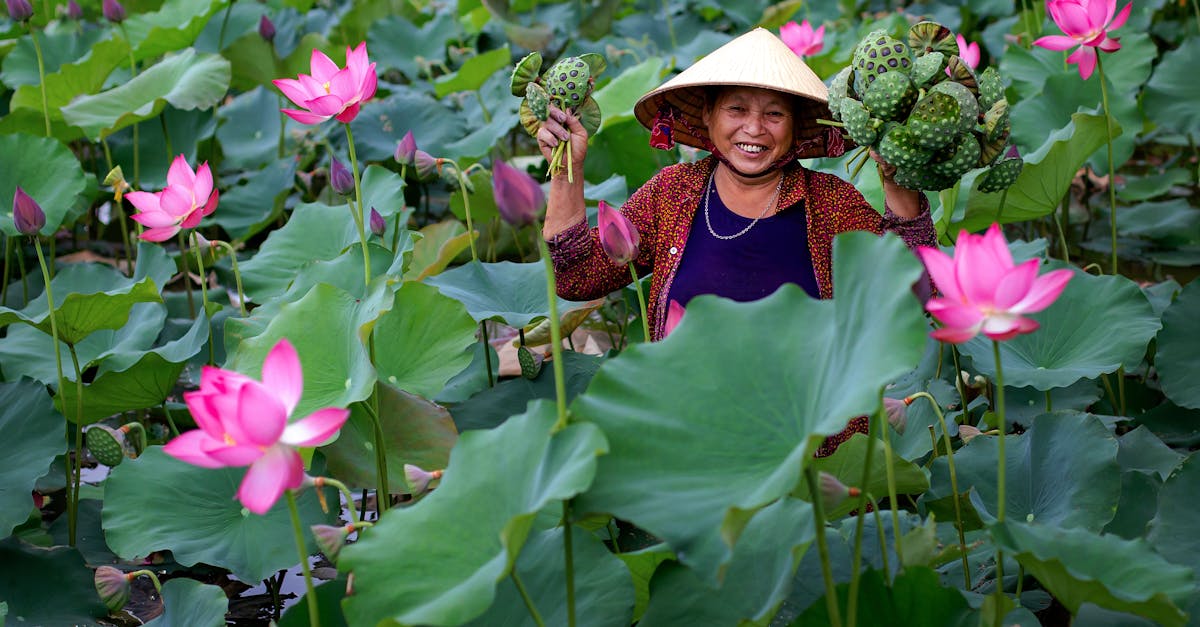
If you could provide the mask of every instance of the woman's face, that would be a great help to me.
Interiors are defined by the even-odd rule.
[[[794,123],[792,97],[773,90],[751,87],[729,87],[723,89],[712,104],[704,110],[703,115],[712,143],[740,173],[759,174],[785,155],[792,148]]]

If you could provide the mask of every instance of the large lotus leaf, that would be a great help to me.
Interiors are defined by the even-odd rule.
[[[1128,539],[1140,538],[1145,536],[1149,524],[1156,514],[1158,495],[1163,481],[1153,475],[1134,470],[1122,472],[1121,498],[1118,503],[1114,517],[1101,531],[1106,534],[1113,534]]]
[[[1004,204],[1001,212],[1000,202],[1002,193],[987,194],[976,191],[969,196],[964,217],[949,226],[946,231],[957,234],[960,230],[979,231],[999,219],[1003,223],[1021,222],[1048,215],[1056,209],[1079,169],[1095,151],[1105,143],[1105,124],[1103,116],[1075,112],[1067,125],[1049,134],[1046,141],[1034,152],[1024,156],[1026,162],[1016,182],[1003,194]]]
[[[385,441],[389,490],[400,494],[407,485],[403,465],[412,464],[431,471],[446,468],[450,451],[457,440],[458,432],[448,412],[441,406],[389,385],[382,384],[377,387],[379,408],[378,413]],[[375,438],[372,420],[363,408],[355,404],[351,409],[350,419],[345,423],[335,441],[321,449],[326,458],[329,473],[349,485],[357,487],[373,487],[377,485],[375,462]]]
[[[588,158],[585,164],[585,179],[592,181],[605,180],[615,175],[623,176],[631,184],[647,181],[663,168],[676,162],[676,152],[659,150],[648,145],[645,128],[633,118],[607,124],[602,132],[590,139]]]
[[[370,208],[374,208],[386,219],[390,220],[395,214],[404,210],[404,192],[405,182],[399,175],[381,166],[375,165],[369,165],[362,173],[361,183],[364,210],[368,213]]]
[[[48,29],[37,34],[42,50],[42,72],[46,75],[53,75],[65,64],[75,62],[85,55],[105,34],[105,30],[97,29],[82,30],[71,28]],[[0,72],[0,80],[11,89],[15,89],[22,85],[38,85],[41,80],[36,51],[31,38],[22,36],[3,60]]]
[[[39,204],[46,215],[46,223],[40,232],[45,235],[53,234],[61,225],[68,212],[75,206],[78,196],[85,190],[85,178],[81,165],[68,148],[57,140],[18,133],[0,135],[0,154],[21,157],[6,159],[4,167],[0,169],[0,231],[9,236],[20,235],[13,222],[12,211],[15,189],[19,186]],[[29,279],[40,279],[40,274],[34,265]]]
[[[599,133],[611,124],[633,118],[633,107],[639,98],[661,83],[665,62],[661,57],[656,56],[648,58],[636,65],[625,70],[595,92],[593,97],[604,113]]]
[[[88,54],[77,60],[64,64],[54,72],[47,74],[44,81],[47,104],[49,110],[54,136],[64,141],[68,141],[82,137],[82,132],[77,129],[67,128],[60,109],[80,94],[93,94],[100,90],[113,70],[129,60],[129,46],[123,38],[113,36],[95,43]],[[0,130],[7,132],[18,130],[40,133],[44,133],[44,122],[42,118],[42,95],[40,84],[25,84],[15,90],[10,104],[13,113],[0,122]],[[31,124],[25,126],[13,127],[20,114],[28,114]]]
[[[645,627],[708,625],[741,625],[743,620],[765,621],[770,619],[787,594],[796,567],[815,536],[812,508],[807,502],[785,498],[762,509],[747,525],[736,546],[722,586],[715,590],[702,582],[695,572],[676,562],[660,567],[651,580],[651,594],[648,607],[639,625]]]
[[[1165,481],[1179,465],[1183,458],[1181,454],[1168,446],[1145,426],[1140,426],[1119,437],[1119,450],[1117,460],[1123,469],[1141,472],[1145,474],[1154,475]]]
[[[165,53],[182,49],[192,45],[213,14],[226,5],[227,0],[167,0],[156,11],[140,13],[130,16],[123,24],[123,31],[135,50],[135,56],[138,60],[156,58]]]
[[[467,120],[479,120],[479,123],[469,124],[463,129],[463,136],[447,144],[441,156],[458,160],[465,165],[488,156],[496,145],[502,142],[507,134],[518,126],[520,121],[519,110],[521,100],[513,97],[511,91],[510,70],[506,69],[491,75],[475,93],[475,97],[461,101],[462,110]]]
[[[118,352],[101,361],[99,374],[83,388],[82,415],[77,418],[84,425],[121,412],[158,406],[172,393],[188,360],[200,352],[209,336],[209,321],[202,313],[194,322],[186,336],[149,351],[130,351]],[[77,419],[74,409],[78,401],[78,391],[76,385],[68,384],[61,390],[62,406],[67,408],[68,418],[74,423]]]
[[[858,594],[858,624],[869,625],[921,625],[925,627],[967,627],[979,624],[979,617],[969,606],[962,593],[957,589],[941,586],[937,572],[925,567],[909,567],[895,577],[892,585],[888,586],[881,571],[872,569],[862,572]],[[810,606],[790,627],[820,627],[832,624],[823,600]],[[837,586],[838,606],[844,612],[848,598],[848,583]]]
[[[1183,198],[1157,202],[1145,202],[1117,211],[1118,230],[1121,235],[1151,239],[1164,246],[1179,245],[1200,240],[1200,213]]]
[[[13,535],[0,541],[0,561],[5,567],[0,570],[0,587],[5,597],[8,625],[96,625],[98,617],[107,616],[107,610],[96,593],[91,572],[77,549],[65,547],[43,548],[27,545]]]
[[[466,367],[471,361],[471,347],[476,343],[475,334],[478,327],[461,303],[442,294],[428,285],[405,282],[396,293],[394,307],[379,319],[375,326],[376,366],[380,378],[408,392],[429,398],[435,396],[451,378]]]
[[[549,316],[549,302],[546,287],[545,265],[540,261],[529,263],[500,262],[496,263],[471,262],[429,278],[424,282],[435,287],[445,295],[462,302],[475,320],[496,320],[517,328],[525,327],[536,320]],[[558,297],[557,305],[560,316],[576,305]]]
[[[419,148],[434,156],[442,157],[449,156],[447,149],[449,145],[463,137],[472,124],[464,115],[448,107],[428,94],[421,92],[410,86],[397,86],[387,98],[373,100],[365,104],[351,126],[355,140],[357,157],[363,161],[385,161],[393,158],[396,146],[406,133],[411,130]],[[331,136],[336,145],[345,144],[344,132]]]
[[[347,576],[341,575],[336,580],[316,586],[315,593],[318,600],[319,624],[323,627],[347,627],[341,608],[341,601],[346,595],[348,580]],[[304,602],[296,602],[284,611],[282,618],[277,623],[278,627],[311,627],[306,599]]]
[[[1083,414],[1065,412],[1038,416],[1028,430],[1018,436],[1008,435],[1006,441],[1006,514],[1008,518],[1034,520],[1041,524],[1098,531],[1112,518],[1120,496],[1121,468],[1117,462],[1118,442],[1097,418]],[[997,499],[997,464],[998,446],[996,437],[976,437],[955,453],[958,489],[963,494],[974,488],[985,511],[980,514],[995,515]],[[946,458],[940,457],[933,463],[930,489],[925,496],[926,500],[950,497],[951,491]]]
[[[509,47],[507,45],[477,54],[468,59],[452,74],[439,77],[434,83],[434,91],[437,97],[441,98],[453,92],[460,91],[476,91],[480,89],[488,78],[507,68],[511,62],[512,56]]]
[[[586,627],[629,627],[635,600],[629,571],[618,557],[613,555],[596,536],[576,526],[573,531],[573,557],[577,624]],[[546,625],[567,625],[564,548],[562,528],[554,528],[529,536],[516,563],[516,570],[534,605],[539,611]],[[495,601],[485,613],[467,624],[476,627],[520,626],[531,624],[530,613],[510,577],[499,584]]]
[[[286,157],[249,174],[245,182],[227,190],[220,196],[220,210],[211,216],[211,222],[222,226],[233,239],[244,241],[270,226],[282,212],[284,201],[294,185],[297,164],[294,158]]]
[[[343,550],[338,566],[355,574],[355,594],[344,601],[343,608],[350,624],[375,624],[386,619],[407,624],[456,625],[482,614],[493,601],[497,582],[507,577],[523,546],[537,512],[558,500],[571,498],[590,485],[596,469],[596,456],[606,451],[605,438],[593,424],[573,424],[552,434],[555,415],[552,403],[541,402],[494,430],[468,433],[461,436],[438,489],[412,507],[390,510],[364,538]]]
[[[0,427],[0,440],[14,444],[0,473],[0,533],[7,535],[18,525],[27,519],[34,506],[30,496],[38,479],[46,474],[56,456],[65,451],[61,417],[55,410],[43,386],[27,379],[0,383]]]
[[[285,291],[298,272],[317,261],[330,260],[341,255],[344,249],[359,242],[356,226],[347,206],[334,207],[321,204],[302,204],[294,209],[284,227],[272,230],[253,258],[240,264],[244,289],[249,299],[261,303]]]
[[[492,177],[488,171],[477,170],[470,175],[470,181],[475,191],[469,191],[467,197],[469,202],[473,224],[477,232],[484,231],[487,223],[500,216],[495,200],[491,181]],[[451,196],[449,206],[454,216],[465,222],[466,210],[461,190]]]
[[[98,141],[125,127],[157,116],[168,104],[181,110],[206,109],[217,104],[227,91],[230,78],[230,63],[219,55],[197,54],[193,49],[186,49],[159,62],[119,86],[98,94],[81,96],[62,108],[64,118],[69,124],[80,127],[91,140]]]
[[[1200,112],[1188,104],[1200,100],[1200,82],[1180,79],[1190,75],[1190,63],[1200,56],[1200,40],[1188,36],[1176,49],[1163,54],[1144,90],[1142,103],[1146,114],[1158,126],[1169,128],[1182,134],[1193,133],[1200,127]]]
[[[260,87],[270,88],[272,80],[282,77],[294,77],[301,73],[309,74],[311,70],[310,62],[312,49],[328,51],[336,56],[335,48],[321,32],[304,32],[309,26],[298,22],[302,19],[312,24],[330,18],[328,14],[320,10],[309,11],[303,18],[293,12],[275,12],[276,39],[272,42],[267,42],[256,32],[259,16],[265,14],[271,17],[271,12],[256,7],[252,29],[228,44],[222,50],[222,55],[231,61],[233,68],[231,88],[237,91],[245,91]],[[302,127],[289,119],[288,126]],[[202,41],[198,40],[196,48],[201,48]],[[342,59],[335,59],[335,63],[342,64]],[[271,111],[278,113],[276,105]]]
[[[359,299],[369,293],[382,295],[381,290],[391,292],[395,289],[396,283],[387,271],[393,262],[390,251],[374,243],[369,243],[367,247],[371,250],[372,281],[368,286],[363,273],[363,252],[361,246],[356,244],[331,261],[317,261],[306,267],[296,275],[285,293],[277,297],[276,301],[291,302],[308,293],[311,288],[318,284],[328,284],[339,288]],[[400,246],[402,253],[410,240],[400,239]]]
[[[284,496],[263,516],[250,513],[234,498],[246,470],[242,468],[209,469],[190,465],[166,455],[160,447],[152,446],[138,457],[113,468],[106,482],[102,518],[108,544],[114,552],[126,559],[141,558],[159,550],[170,550],[178,563],[189,566],[200,562],[229,569],[242,581],[256,582],[298,562],[291,518]],[[314,491],[306,490],[297,497],[302,526],[332,523],[335,514],[322,514]],[[306,533],[306,547],[315,553],[315,545]]]
[[[1029,425],[1036,416],[1053,411],[1062,411],[1066,410],[1083,412],[1101,397],[1102,389],[1095,380],[1083,379],[1069,386],[1043,391],[1031,387],[1019,388],[1006,386],[1006,419],[1011,424]],[[1047,393],[1050,398],[1047,402]]]
[[[1149,343],[1161,326],[1147,298],[1133,281],[1121,275],[1094,276],[1076,269],[1075,274],[1056,302],[1041,312],[1029,316],[1041,324],[1039,330],[999,343],[1005,386],[1032,387],[1042,390],[1068,386],[1081,379],[1092,379],[1124,367],[1131,369],[1141,362]],[[976,368],[991,378],[996,377],[992,340],[980,335],[960,346],[960,351],[972,359]],[[1050,268],[1066,267],[1064,263],[1051,262]]]
[[[1157,514],[1151,522],[1151,529],[1147,538],[1154,547],[1171,562],[1187,566],[1200,576],[1200,534],[1195,533],[1200,521],[1200,508],[1195,507],[1200,497],[1200,455],[1192,454],[1172,473],[1159,490]]]
[[[547,362],[534,380],[518,377],[496,383],[493,387],[486,387],[469,398],[453,405],[451,409],[456,424],[461,431],[475,429],[491,429],[524,410],[529,401],[539,398],[552,400],[557,398],[553,370]],[[572,351],[563,351],[564,388],[569,402],[586,389],[589,383],[603,362],[603,358]],[[485,370],[479,351],[475,353],[481,370]],[[492,352],[493,368],[497,362],[496,357]]]
[[[1098,535],[1085,529],[1064,529],[1043,525],[1018,523],[1010,520],[990,526],[991,535],[998,548],[1013,557],[1071,612],[1075,613],[1084,601],[1114,610],[1128,612],[1149,618],[1161,625],[1182,627],[1187,621],[1178,605],[1194,590],[1194,578],[1190,569],[1167,562],[1145,539],[1126,540],[1113,535]]]
[[[413,246],[410,266],[403,276],[405,280],[421,281],[428,277],[441,273],[461,253],[469,248],[469,239],[462,224],[455,220],[446,220],[441,222],[427,225],[420,230],[421,237]]]
[[[182,577],[169,580],[162,587],[163,613],[156,618],[146,623],[147,627],[169,627],[181,625],[192,627],[219,627],[225,625],[225,615],[228,609],[229,600],[222,589],[215,585],[207,585],[193,579]]]
[[[296,420],[324,407],[345,407],[370,395],[376,379],[366,347],[360,337],[360,327],[379,316],[371,301],[364,302],[333,286],[319,283],[298,301],[283,304],[276,315],[260,334],[243,339],[229,357],[227,367],[258,379],[266,354],[283,338],[287,338],[298,352],[304,375],[304,394],[291,416]]]
[[[114,275],[121,276],[113,268],[94,264],[72,264],[60,270],[51,283],[53,292],[56,296],[55,319],[60,340],[69,344],[77,344],[93,332],[104,329],[120,329],[126,322],[134,305],[143,302],[162,302],[153,279],[145,278],[139,281],[123,278],[114,281]],[[48,334],[52,333],[47,297],[44,293],[19,311],[0,306],[0,327],[22,321]],[[110,290],[104,287],[116,284]]]
[[[367,40],[369,48],[380,72],[390,69],[398,69],[412,82],[422,77],[417,59],[441,58],[441,53],[449,42],[460,37],[462,33],[453,11],[438,11],[432,18],[421,24],[399,15],[387,17],[374,23],[369,30]]]
[[[612,453],[601,460],[595,486],[579,500],[580,511],[607,512],[636,524],[668,542],[684,564],[694,568],[703,580],[715,586],[744,524],[760,508],[794,489],[821,438],[840,431],[849,419],[876,411],[884,384],[910,370],[921,356],[926,328],[917,303],[908,289],[921,270],[899,239],[858,232],[840,235],[834,245],[834,275],[838,277],[837,297],[832,301],[814,301],[793,285],[785,285],[772,296],[753,303],[738,303],[710,296],[693,301],[681,325],[663,342],[633,346],[603,365],[586,392],[572,404],[577,416],[598,423],[612,442]],[[763,321],[804,321],[793,325]]]
[[[872,459],[871,474],[866,484],[862,483],[863,466],[867,458],[868,436],[861,434],[856,434],[839,446],[833,455],[815,460],[812,465],[816,470],[828,473],[846,485],[856,487],[877,497],[888,494],[888,471],[885,463],[887,446],[883,441],[877,441]],[[923,469],[912,462],[893,456],[892,461],[892,474],[897,494],[920,494],[930,486]],[[824,512],[826,520],[834,520],[848,514],[858,506],[858,499],[845,499],[839,506]],[[811,502],[811,496],[806,483],[802,483],[796,491],[797,495]]]
[[[1158,333],[1155,363],[1164,394],[1178,406],[1200,409],[1200,382],[1196,379],[1200,370],[1200,325],[1196,324],[1200,317],[1200,281],[1193,280],[1183,290],[1175,301],[1162,314],[1162,330]]]

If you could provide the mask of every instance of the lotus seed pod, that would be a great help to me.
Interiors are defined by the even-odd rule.
[[[520,346],[517,350],[517,355],[523,377],[530,380],[536,379],[541,370],[542,364],[542,360],[525,346]]]
[[[930,52],[916,58],[909,76],[916,86],[921,87],[931,83],[936,83],[947,78],[945,71],[947,56],[939,52]]]
[[[872,120],[870,114],[861,102],[847,97],[841,101],[841,116],[851,140],[860,145],[864,146],[874,144],[878,138],[878,129],[881,124],[880,120]]]
[[[828,93],[828,103],[832,116],[835,121],[842,121],[841,112],[842,100],[850,96],[849,91],[853,73],[853,66],[847,66],[840,71],[835,76],[830,85]]]
[[[875,80],[868,88],[862,102],[872,116],[886,121],[895,120],[904,120],[918,99],[918,91],[906,73],[900,72],[887,72]]]
[[[1004,190],[1013,184],[1019,176],[1023,168],[1023,158],[1015,157],[1001,160],[992,165],[981,178],[978,188],[981,192],[990,193]]]
[[[533,111],[530,106],[528,99],[522,99],[519,108],[519,116],[522,126],[530,136],[536,136],[541,126],[541,121]]]
[[[953,32],[945,26],[939,23],[931,21],[922,21],[910,27],[908,34],[908,44],[916,56],[920,57],[933,52],[941,53],[947,56],[958,54],[958,46]]]
[[[948,61],[946,70],[949,75],[949,79],[955,82],[962,84],[970,90],[972,94],[978,94],[978,83],[973,69],[965,62],[960,58],[956,56],[951,56]]]
[[[310,529],[318,549],[332,562],[336,564],[341,550],[345,545],[348,535],[354,528],[350,525],[337,526],[323,525],[312,525]]]
[[[938,191],[952,187],[957,183],[958,177],[946,177],[935,174],[927,167],[921,166],[914,168],[898,168],[894,176],[895,183],[903,187],[916,191]]]
[[[981,154],[976,167],[982,167],[990,165],[996,161],[1005,151],[1008,146],[1008,133],[1006,132],[992,139],[988,139],[986,135],[976,137],[980,140]]]
[[[553,65],[548,72],[543,82],[552,101],[561,108],[575,110],[581,105],[590,93],[591,89],[591,77],[590,68],[587,62],[578,57],[565,57]]]
[[[545,89],[537,83],[531,82],[526,85],[525,98],[529,105],[531,112],[541,121],[546,121],[548,116],[548,107],[550,99],[549,95]]]
[[[524,96],[526,93],[526,86],[531,83],[536,81],[542,65],[542,58],[539,52],[534,51],[524,57],[515,67],[512,74],[510,82],[511,91],[514,96]]]
[[[960,119],[959,130],[964,132],[973,129],[977,122],[980,110],[978,101],[968,88],[959,83],[948,81],[936,84],[930,89],[930,93],[944,93],[952,97],[957,101],[960,108]]]
[[[859,44],[852,61],[855,68],[855,88],[858,93],[865,93],[868,85],[881,75],[890,71],[908,72],[912,65],[912,53],[907,45],[879,30],[871,33]]]
[[[988,141],[992,141],[1002,136],[1007,136],[1011,128],[1009,118],[1008,103],[1004,98],[994,103],[984,115],[983,126],[983,131],[985,136]]]
[[[99,566],[94,573],[94,585],[101,600],[111,611],[116,612],[121,610],[129,601],[131,594],[131,585],[125,572],[111,566]]]
[[[86,446],[96,460],[108,467],[114,467],[120,464],[125,457],[124,448],[124,435],[118,431],[104,425],[96,424],[89,428],[85,433]]]
[[[989,108],[1004,97],[1004,86],[999,72],[992,67],[988,67],[981,73],[977,77],[979,92],[979,103],[981,107],[985,109]]]
[[[954,98],[943,93],[928,93],[914,107],[906,123],[918,147],[931,151],[941,148],[954,139],[960,122],[960,111],[958,103]]]
[[[949,178],[957,179],[974,167],[980,157],[981,149],[978,141],[972,133],[962,133],[957,141],[948,148],[935,155],[934,161],[928,165],[934,174]]]
[[[907,126],[899,124],[890,125],[879,141],[877,149],[880,155],[886,162],[899,168],[914,168],[928,162],[931,157],[931,152],[918,146],[916,137]]]

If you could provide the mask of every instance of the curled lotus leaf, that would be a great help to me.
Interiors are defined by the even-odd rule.
[[[917,57],[910,72],[911,81],[920,88],[930,83],[936,83],[946,77],[944,70],[946,66],[946,55],[940,52],[930,52]]]
[[[601,54],[595,53],[587,53],[579,55],[579,58],[589,66],[591,77],[595,78],[605,70],[607,66],[607,62]]]
[[[541,121],[545,121],[548,115],[549,95],[541,85],[534,82],[526,84],[525,99],[532,113]]]
[[[524,57],[515,67],[512,74],[510,83],[512,95],[520,97],[526,95],[526,86],[536,81],[541,68],[542,58],[540,52],[534,51]]]
[[[581,123],[587,131],[589,136],[595,134],[600,127],[602,121],[601,112],[599,105],[593,98],[589,96],[582,103],[577,110]]]
[[[957,56],[957,49],[955,54],[949,58],[947,69],[949,73],[950,80],[961,84],[968,88],[973,94],[977,94],[979,90],[977,79],[973,69],[963,60]]]
[[[519,116],[522,126],[530,136],[536,136],[540,127],[541,121],[533,111],[527,99],[523,99],[519,108]]]
[[[843,100],[848,97],[854,97],[851,93],[850,86],[853,75],[853,66],[846,66],[836,74],[830,85],[828,95],[828,103],[832,116],[835,121],[842,121],[841,108]]]
[[[955,55],[959,52],[954,34],[948,27],[936,22],[925,20],[910,27],[908,34],[908,44],[916,56],[920,57],[935,53],[941,53],[947,55]]]

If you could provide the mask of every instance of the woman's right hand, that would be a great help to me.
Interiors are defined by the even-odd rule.
[[[550,104],[548,111],[547,120],[542,123],[537,135],[538,145],[545,159],[550,162],[554,148],[561,142],[570,140],[570,157],[575,171],[581,172],[586,155],[587,149],[588,134],[576,115],[569,112],[565,112]],[[566,179],[566,168],[564,167],[554,178]],[[576,177],[576,181],[582,181],[582,176]]]

